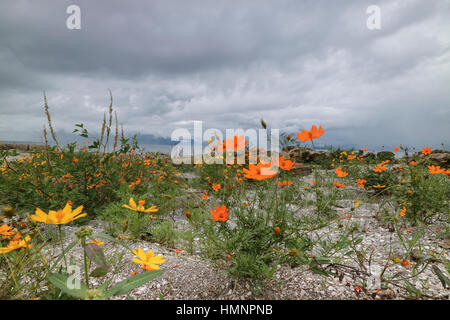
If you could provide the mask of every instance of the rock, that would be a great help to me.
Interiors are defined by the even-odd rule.
[[[303,166],[303,164],[301,163],[295,163],[291,171],[294,175],[306,176],[312,174],[312,168],[307,166]]]
[[[435,150],[427,157],[431,160],[433,164],[439,166],[443,168],[449,168],[450,166],[450,152],[443,150]]]
[[[391,161],[395,159],[395,154],[393,152],[389,151],[381,151],[377,153],[377,160],[383,161],[387,160],[391,160]]]
[[[322,150],[314,150],[306,148],[295,148],[290,151],[289,152],[289,157],[296,162],[313,162],[325,160],[333,158],[330,152]]]
[[[376,158],[376,156],[373,152],[370,152],[366,153],[364,156],[363,154],[363,158],[367,159],[372,160]]]
[[[43,149],[46,147],[43,145],[23,144],[0,144],[0,150],[6,150],[15,149],[21,151],[44,150]]]

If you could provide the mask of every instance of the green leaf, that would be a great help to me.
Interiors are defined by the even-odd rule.
[[[72,289],[68,288],[67,283],[68,285],[69,278],[67,275],[56,273],[54,273],[49,275],[48,280],[56,287],[67,294],[80,299],[85,299],[87,290],[86,284],[79,282],[80,286],[80,289]]]
[[[86,254],[89,258],[101,268],[104,269],[108,269],[107,261],[102,248],[98,245],[94,243],[89,243],[84,246],[84,249],[86,253]]]
[[[105,292],[112,280],[113,279],[109,279],[107,280],[97,288],[99,290],[103,292]]]
[[[450,279],[445,276],[442,272],[437,266],[433,265],[432,267],[433,271],[437,276],[441,282],[445,290],[446,287],[450,288]]]
[[[108,267],[101,266],[95,269],[91,272],[90,276],[95,277],[102,277],[106,275],[108,273],[109,269]]]
[[[126,293],[134,289],[155,278],[161,275],[165,270],[154,270],[152,271],[147,271],[131,277],[124,280],[118,283],[105,293],[105,300],[112,296]]]

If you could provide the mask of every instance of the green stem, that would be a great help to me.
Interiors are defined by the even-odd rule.
[[[85,280],[87,288],[89,289],[89,270],[88,261],[85,249],[85,238],[84,236],[81,240],[82,246],[83,247],[84,259],[85,276]]]
[[[60,239],[61,248],[65,264],[66,270],[68,270],[67,262],[64,249],[63,244],[63,240],[61,226],[62,225],[58,225],[58,231]]]

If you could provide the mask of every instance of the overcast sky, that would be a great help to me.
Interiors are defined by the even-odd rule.
[[[75,123],[83,122],[91,131],[99,131],[103,114],[109,103],[108,87],[113,91],[115,109],[126,132],[147,134],[168,137],[174,129],[182,127],[192,130],[192,120],[203,120],[205,128],[260,128],[259,121],[263,117],[271,127],[290,132],[321,124],[326,132],[320,140],[325,143],[375,146],[400,144],[439,147],[440,143],[450,144],[450,0],[387,0],[304,1],[162,0],[95,1],[89,0],[2,0],[0,6],[0,140],[39,140],[45,120],[42,91],[46,91],[56,131],[71,133]],[[66,28],[67,8],[71,3],[81,7],[81,30],[70,30]],[[373,3],[381,7],[381,30],[368,30],[366,8]]]

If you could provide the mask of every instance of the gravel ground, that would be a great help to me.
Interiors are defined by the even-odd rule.
[[[371,256],[370,264],[336,254],[345,267],[330,269],[335,272],[335,276],[324,277],[303,266],[295,267],[284,265],[279,266],[272,279],[267,281],[265,289],[260,293],[252,291],[250,282],[240,279],[237,283],[224,271],[201,257],[198,251],[191,255],[183,250],[179,252],[161,245],[144,241],[137,242],[125,241],[131,249],[153,250],[157,255],[162,254],[167,261],[161,266],[165,271],[163,275],[130,292],[129,297],[136,299],[210,299],[218,300],[267,299],[403,299],[408,297],[407,291],[394,285],[385,290],[358,290],[361,283],[385,268],[387,262],[390,262],[384,274],[384,278],[396,280],[399,276],[410,277],[414,272],[412,267],[406,268],[399,263],[395,264],[388,257],[403,256],[405,250],[399,242],[398,235],[382,223],[378,216],[379,205],[375,203],[362,203],[352,214],[350,219],[335,222],[312,233],[312,237],[327,237],[331,239],[338,239],[339,235],[337,223],[355,223],[360,225],[362,241],[355,249],[361,252],[369,252]],[[447,224],[443,221],[436,221],[426,229],[420,244],[422,251],[435,258],[431,264],[436,266],[450,279],[447,266],[450,262],[450,239],[437,239],[437,228],[443,230]],[[131,261],[134,256],[131,252],[109,241],[105,241],[104,251],[111,264],[117,268],[113,283],[131,277],[130,272],[141,272],[140,267]],[[430,266],[424,272],[413,278],[407,280],[421,290],[423,298],[450,299],[450,290],[444,288]],[[78,245],[70,253],[76,264],[82,266],[82,248]],[[71,242],[78,227],[65,226],[65,245]],[[340,201],[337,209],[348,213],[353,204],[351,200]],[[172,214],[177,221],[176,225],[182,228],[186,223],[184,214],[182,211]],[[104,231],[101,221],[92,220],[88,225],[96,233]],[[299,216],[312,214],[313,208],[296,208]],[[403,236],[411,239],[413,232],[406,232],[412,226],[404,225]],[[46,254],[57,256],[59,248],[55,247]],[[191,173],[183,173],[183,178],[190,179],[197,177]],[[115,253],[123,250],[124,255],[120,263]],[[305,182],[310,183],[313,176],[302,177]],[[53,226],[42,226],[43,230],[52,231]],[[123,295],[112,299],[125,299],[129,296]],[[98,279],[92,278],[94,285],[100,284]],[[408,260],[413,261],[421,258],[412,256]],[[111,276],[111,271],[102,281]]]

